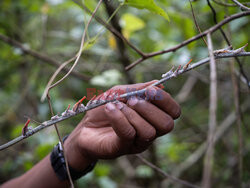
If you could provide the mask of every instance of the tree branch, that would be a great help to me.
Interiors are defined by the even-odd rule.
[[[114,97],[114,99],[110,100],[100,101],[96,101],[96,103],[90,104],[83,108],[79,108],[76,112],[71,111],[73,112],[67,113],[65,112],[55,118],[52,117],[52,119],[44,122],[36,127],[27,132],[27,135],[23,136],[23,135],[18,137],[7,143],[0,146],[0,151],[5,149],[29,137],[45,128],[46,128],[54,124],[65,120],[87,111],[95,108],[105,104],[109,102],[112,102],[120,99],[121,98],[127,98],[133,96],[140,96],[144,94],[146,90],[146,88],[144,88],[144,89],[127,93]],[[164,77],[160,80],[153,84],[152,86],[156,86],[161,84],[169,80],[198,67],[205,64],[209,62],[209,57],[199,61],[196,63],[194,63],[185,69],[186,68],[176,70],[174,73],[171,69],[171,71],[168,71],[172,74],[168,74],[168,76]],[[226,58],[228,58],[238,56],[250,56],[250,52],[244,52],[244,47],[234,50],[225,50],[225,49],[214,51],[215,59]]]
[[[61,63],[51,58],[50,57],[33,50],[29,49],[19,42],[4,35],[0,33],[0,40],[12,46],[14,46],[20,49],[26,54],[28,54],[38,59],[55,67],[60,67]],[[81,74],[73,70],[72,75],[73,76],[84,81],[89,81],[90,79],[90,77],[86,75]],[[65,73],[69,71],[69,69],[65,67],[61,70]],[[73,61],[73,59],[70,59],[70,61]]]
[[[215,0],[212,1],[219,5],[229,7],[235,7],[238,5],[227,3],[222,2]],[[247,6],[249,6],[250,4],[250,3],[246,2],[243,2],[245,3],[241,3]]]
[[[246,10],[249,11],[250,9],[250,8],[247,7],[243,5],[243,4],[236,0],[232,0],[235,4],[241,8],[241,10],[246,11]]]
[[[204,162],[203,170],[202,187],[206,188],[210,188],[211,186],[211,180],[213,165],[214,145],[214,138],[217,122],[217,118],[216,114],[217,108],[217,80],[216,65],[213,50],[213,44],[212,42],[210,33],[208,33],[207,38],[208,44],[208,48],[210,59],[210,95],[209,116],[208,134],[207,138],[208,146],[205,157]]]
[[[240,61],[236,56],[235,59],[239,66],[240,70],[241,73],[246,80],[248,83],[249,81],[249,80],[247,76],[244,71],[244,70]],[[207,3],[211,10],[213,14],[214,23],[216,24],[218,23],[217,20],[217,14],[215,10],[212,5],[211,6],[210,0],[207,0]],[[220,31],[222,35],[228,46],[232,48],[232,45],[229,39],[222,28],[219,28]],[[248,89],[250,89],[250,85],[248,85]]]
[[[131,69],[140,63],[146,60],[155,56],[171,52],[174,52],[183,47],[191,43],[192,42],[201,38],[209,33],[213,33],[214,32],[220,28],[227,23],[228,23],[238,18],[250,15],[250,11],[246,11],[244,12],[238,13],[228,17],[223,20],[217,24],[203,32],[203,33],[197,35],[171,48],[164,50],[156,52],[145,54],[144,57],[142,57],[137,60],[128,66],[127,65],[126,70],[130,70]]]
[[[139,154],[135,155],[144,163],[156,171],[164,176],[164,177],[168,178],[173,181],[181,184],[187,187],[197,188],[199,187],[188,182],[175,177],[167,173],[160,168],[155,165],[144,158]]]
[[[96,14],[94,17],[96,21],[100,23],[101,24],[112,33],[117,37],[118,37],[124,41],[127,45],[141,56],[144,57],[145,54],[135,46],[118,31],[113,27],[110,25],[105,21],[98,16]],[[76,1],[78,0],[73,0],[77,5],[89,14],[92,15],[91,9],[90,11],[83,3]]]
[[[127,53],[126,47],[123,40],[119,37],[115,35],[114,35],[116,40],[117,48],[119,56],[119,58],[124,68],[124,73],[126,76],[127,80],[129,84],[133,84],[134,83],[133,79],[129,73],[125,70],[126,66],[128,66],[131,62]],[[119,19],[118,15],[115,15],[111,20],[111,24],[120,34],[122,31],[122,30],[119,24]],[[112,16],[113,12],[117,9],[110,3],[113,3],[107,0],[104,0],[104,5],[105,3],[106,10],[109,16]]]

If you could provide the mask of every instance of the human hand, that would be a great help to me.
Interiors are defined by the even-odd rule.
[[[112,159],[127,154],[132,154],[141,152],[147,149],[155,138],[166,134],[172,130],[174,126],[174,122],[173,120],[179,117],[181,112],[179,105],[174,101],[168,93],[157,87],[152,87],[150,86],[154,81],[145,83],[130,85],[116,86],[112,88],[96,98],[95,100],[107,100],[112,94],[117,93],[121,94],[133,90],[139,90],[149,86],[144,97],[132,97],[128,99],[122,99],[121,102],[107,104],[88,111],[83,119],[76,128],[69,136],[65,143],[66,153],[68,159],[71,167],[81,170],[84,169],[85,165],[99,159]]]

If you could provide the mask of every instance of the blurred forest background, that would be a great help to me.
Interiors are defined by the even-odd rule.
[[[38,58],[24,52],[20,47],[6,42],[0,37],[0,143],[2,144],[20,135],[27,115],[40,123],[51,118],[47,101],[41,102],[41,97],[50,78],[58,67],[50,59],[60,64],[75,55],[79,49],[82,32],[90,15],[77,4],[70,0],[0,0],[0,35],[7,36],[23,45],[25,49],[33,50],[51,59]],[[94,19],[87,32],[87,42],[80,60],[73,74],[50,92],[55,113],[64,111],[68,104],[72,105],[87,93],[87,88],[95,88],[101,90],[106,90],[114,85],[121,84],[144,82],[157,79],[174,65],[185,65],[191,58],[196,62],[208,56],[207,46],[202,39],[198,40],[172,53],[165,54],[148,59],[129,71],[125,71],[125,67],[140,57],[137,53],[121,41],[116,41],[115,36]],[[209,104],[209,65],[206,65],[166,82],[165,88],[182,106],[182,116],[175,123],[175,129],[169,134],[156,140],[154,144],[142,156],[169,174],[199,186],[202,178],[204,156],[208,130]],[[234,58],[217,60],[218,101],[216,139],[212,177],[213,187],[249,187],[250,183],[250,108],[249,90],[239,71],[239,67]],[[151,12],[145,9],[139,9],[125,5],[121,6],[118,1],[104,1],[97,12],[98,16],[107,21],[114,10],[118,10],[109,24],[122,32],[125,37],[141,51],[149,53],[172,47],[193,36],[199,34],[194,22],[189,0],[154,0],[168,14],[170,22],[165,17]],[[79,187],[117,188],[168,187],[185,187],[177,181],[173,181],[162,176],[136,157],[132,155],[122,157],[113,161],[99,161],[93,172],[77,181]],[[50,127],[14,146],[0,152],[0,183],[22,174],[47,155],[58,141],[54,128]],[[232,44],[235,49],[249,43],[250,21],[249,15],[230,22],[223,27]],[[192,3],[199,27],[203,31],[214,25],[213,15],[206,0],[194,0]],[[231,1],[223,0],[209,1],[216,11],[218,21],[223,20],[226,16],[240,12],[240,8]],[[62,136],[71,132],[81,119],[81,115],[58,124]],[[215,49],[225,48],[227,45],[220,32],[216,31],[212,36]],[[249,57],[240,57],[243,68],[248,78],[250,74]],[[93,0],[85,0],[84,3],[92,12],[98,2]],[[236,114],[235,101],[239,101],[241,110],[241,118]],[[239,146],[242,151],[243,167],[239,169]],[[239,88],[239,95],[235,95],[235,88]],[[57,79],[63,76],[66,72],[61,72]],[[240,125],[242,135],[238,134]],[[241,138],[243,145],[239,145]],[[250,51],[248,46],[245,51]]]

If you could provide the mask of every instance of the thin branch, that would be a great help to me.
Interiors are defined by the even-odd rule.
[[[141,56],[144,57],[145,55],[145,53],[143,52],[135,46],[118,31],[113,27],[106,22],[101,18],[99,16],[95,15],[94,17],[96,21],[103,25],[103,26],[116,36],[123,40],[127,45]],[[82,3],[76,0],[73,0],[77,5],[89,14],[91,15],[93,14],[91,10],[90,10]]]
[[[241,8],[241,10],[246,11],[244,10],[248,10],[249,12],[250,8],[247,7],[243,5],[243,4],[236,0],[232,0],[235,4]]]
[[[95,108],[105,104],[109,102],[114,102],[112,101],[118,100],[122,98],[126,98],[137,95],[139,96],[144,94],[146,90],[146,88],[144,88],[144,89],[132,92],[126,93],[122,95],[115,97],[112,100],[98,101],[83,108],[79,108],[76,112],[71,111],[62,113],[62,115],[55,118],[52,117],[52,119],[44,122],[36,127],[27,132],[27,135],[23,136],[20,136],[14,139],[7,143],[0,146],[0,151],[5,149],[29,137],[45,128],[46,128],[54,124],[65,120],[87,111]],[[190,66],[185,69],[181,69],[177,72],[172,72],[172,73],[153,84],[152,86],[156,86],[161,84],[169,80],[198,67],[205,64],[209,62],[209,57],[208,57],[190,65]],[[250,56],[250,52],[244,52],[244,48],[240,48],[240,51],[239,49],[235,50],[226,50],[226,52],[223,48],[219,54],[218,51],[215,54],[215,59],[226,58],[228,58],[238,56]]]
[[[68,163],[67,156],[66,156],[64,147],[62,139],[58,128],[56,123],[55,122],[54,127],[55,129],[58,137],[59,139],[60,145],[61,143],[63,155],[65,159],[66,169],[69,180],[71,187],[72,188],[74,188],[74,184],[71,176]],[[54,116],[54,112],[52,106],[49,93],[48,94],[47,96],[49,108],[51,113],[52,117]]]
[[[238,5],[228,3],[222,2],[215,0],[212,1],[219,5],[229,7],[235,7]],[[248,2],[243,2],[245,3],[241,3],[247,6],[250,6],[250,3]]]
[[[240,69],[240,71],[243,76],[247,81],[248,83],[249,81],[249,80],[247,76],[248,75],[246,75],[241,62],[240,61],[237,57],[235,57],[236,61],[237,62]],[[217,14],[215,10],[212,5],[211,6],[210,0],[207,0],[207,3],[211,10],[213,14],[214,23],[216,24],[218,23],[217,20]],[[230,43],[229,39],[222,28],[219,28],[220,31],[224,39],[229,47],[232,46],[231,41]],[[250,89],[250,85],[248,85],[248,89]]]
[[[206,188],[210,188],[211,186],[211,180],[213,165],[214,145],[214,139],[217,122],[216,120],[217,118],[216,114],[217,108],[217,80],[216,65],[213,50],[213,46],[210,33],[208,33],[207,38],[208,44],[208,48],[210,60],[210,95],[209,116],[209,123],[208,128],[209,126],[207,141],[208,139],[208,146],[205,157],[204,161],[203,174],[202,187]]]
[[[203,155],[206,151],[207,145],[207,141],[206,141],[198,147],[191,155],[187,157],[185,161],[180,164],[174,171],[173,174],[178,177],[186,170],[192,166],[193,165],[197,163],[197,162]],[[235,111],[232,111],[220,124],[220,125],[216,131],[215,136],[214,142],[217,143],[222,137],[225,133],[233,124],[236,120],[236,116]],[[242,111],[245,112],[249,107],[249,100],[246,100],[242,105]]]
[[[199,33],[203,33],[202,32],[198,24],[194,11],[191,0],[189,0],[190,5],[191,9],[194,22],[196,27],[199,32]],[[202,37],[202,39],[206,45],[207,47],[207,43],[204,37]]]
[[[72,61],[76,59],[78,54],[77,53],[74,57],[67,61],[62,64],[54,73],[47,84],[44,91],[42,96],[41,99],[42,103],[44,101],[46,97],[48,92],[51,88],[50,86],[51,86],[53,81],[54,81],[56,77],[64,67],[68,65]],[[115,15],[122,5],[120,5],[111,15],[107,22],[109,22]],[[103,29],[102,28],[94,38],[94,41],[97,40],[97,39],[101,33]],[[85,28],[86,32],[86,36],[89,41],[88,37],[89,39],[88,33],[88,29],[87,27]],[[85,23],[85,25],[88,25],[88,23]],[[84,48],[83,49],[84,51]]]
[[[4,35],[3,36],[0,32],[0,40],[12,46],[14,46],[22,50],[23,53],[33,56],[33,57],[38,59],[55,67],[60,67],[61,63],[53,59],[48,56],[33,50],[25,46],[21,43]],[[72,75],[73,76],[84,81],[89,81],[90,79],[90,77],[86,75],[83,75],[73,70]],[[66,67],[62,69],[63,72],[67,72],[70,70]]]
[[[88,27],[93,18],[96,13],[102,2],[102,0],[99,0],[98,4],[97,5],[88,22],[85,28],[82,36],[80,48],[78,54],[77,52],[77,57],[74,63],[70,69],[65,76],[52,85],[50,86],[50,90],[51,89],[56,86],[69,76],[70,74],[73,70],[77,64],[81,56],[83,49],[85,41],[85,37],[87,32]]]
[[[233,87],[233,91],[234,103],[236,112],[236,118],[238,138],[238,180],[239,186],[240,188],[242,187],[241,182],[242,184],[242,180],[243,162],[243,142],[242,127],[243,123],[242,122],[242,115],[240,107],[240,96],[239,87],[240,85],[235,74],[235,67],[234,62],[231,61],[230,63],[231,75]]]
[[[130,74],[125,70],[126,66],[128,66],[131,62],[127,52],[127,49],[123,40],[115,35],[114,35],[116,40],[117,46],[118,47],[117,50],[119,55],[119,59],[122,64],[124,68],[123,70],[129,84],[133,84],[134,82],[134,81]],[[119,19],[120,19],[118,15],[116,13],[111,20],[111,24],[120,34],[122,31],[122,29],[119,24]],[[112,4],[112,2],[107,0],[104,0],[105,7],[107,12],[110,17],[112,16],[116,9]]]
[[[44,101],[50,89],[50,87],[52,83],[55,79],[58,74],[60,73],[63,68],[73,61],[76,57],[76,56],[67,61],[61,64],[58,69],[54,72],[50,79],[45,88],[42,96],[41,99],[42,103]]]
[[[171,52],[174,52],[183,47],[191,43],[192,42],[197,40],[201,38],[209,33],[213,33],[227,23],[239,18],[242,17],[250,15],[250,11],[246,11],[244,12],[238,13],[228,17],[223,20],[217,24],[203,32],[203,33],[197,35],[187,40],[186,40],[179,44],[175,46],[168,49],[156,52],[145,54],[145,56],[140,58],[128,66],[127,65],[126,70],[130,70],[131,69],[140,63],[146,60],[155,56],[160,55]]]
[[[150,167],[165,177],[168,178],[173,181],[181,184],[187,187],[198,188],[198,186],[192,184],[184,180],[182,180],[171,175],[167,173],[160,168],[155,165],[144,158],[139,154],[137,154],[136,157],[137,157],[144,163],[148,166]]]

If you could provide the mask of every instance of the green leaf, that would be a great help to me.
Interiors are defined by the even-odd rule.
[[[129,37],[132,33],[136,31],[144,28],[145,26],[145,22],[141,19],[132,14],[128,13],[126,13],[122,15],[121,19],[121,23],[123,30],[123,34],[129,38]]]
[[[157,5],[155,4],[154,0],[125,0],[125,4],[130,5],[128,6],[132,6],[139,9],[146,9],[152,12],[153,13],[155,13],[162,16],[163,17],[167,20],[170,21],[169,18],[168,14],[161,8]]]

